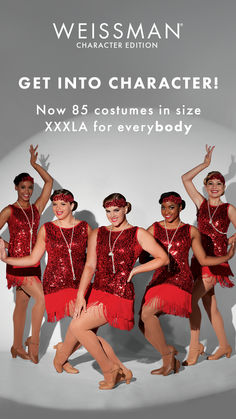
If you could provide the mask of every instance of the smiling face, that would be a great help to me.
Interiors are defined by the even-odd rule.
[[[179,215],[182,208],[181,205],[175,203],[171,201],[166,201],[161,203],[161,211],[163,218],[164,216],[165,221],[169,223],[173,223],[175,221],[179,221]]]
[[[17,190],[18,196],[18,200],[21,201],[25,202],[29,202],[33,192],[33,187],[34,187],[32,182],[27,180],[28,181],[22,181],[16,186],[15,187],[16,192]]]
[[[56,201],[52,201],[52,203],[53,211],[55,215],[59,220],[63,220],[69,216],[71,216],[72,215],[73,203],[62,201],[64,200],[54,200]]]
[[[206,191],[209,197],[213,199],[218,198],[222,195],[224,194],[225,189],[225,185],[218,179],[213,178],[208,180],[205,186]]]
[[[126,222],[126,218],[127,206],[123,207],[113,206],[109,206],[111,207],[106,208],[106,214],[109,221],[112,225],[112,226],[117,228],[121,226],[122,226],[122,224]]]

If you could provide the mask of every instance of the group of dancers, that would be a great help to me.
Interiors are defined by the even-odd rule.
[[[141,305],[139,326],[146,339],[162,356],[163,366],[150,372],[155,375],[167,375],[179,372],[180,366],[175,347],[167,343],[159,319],[162,314],[166,314],[189,318],[191,335],[188,357],[182,364],[186,366],[194,365],[205,349],[200,340],[201,313],[197,302],[201,299],[219,342],[218,350],[207,358],[215,361],[223,356],[230,357],[232,350],[226,336],[222,317],[217,307],[214,289],[216,284],[228,287],[234,286],[228,276],[233,275],[227,261],[234,256],[236,233],[228,239],[227,232],[230,222],[236,227],[236,208],[220,200],[225,190],[225,179],[219,171],[210,172],[204,180],[207,199],[194,187],[193,178],[210,165],[214,147],[206,146],[206,154],[203,162],[182,176],[186,191],[197,207],[198,228],[180,221],[180,213],[185,207],[185,202],[178,193],[172,191],[161,194],[159,201],[163,220],[154,222],[147,230],[128,224],[127,215],[131,210],[131,205],[121,193],[113,193],[104,199],[103,204],[109,224],[92,230],[88,223],[74,218],[73,213],[77,207],[73,194],[67,189],[54,190],[52,196],[53,179],[37,162],[37,147],[30,146],[30,163],[45,182],[41,194],[34,204],[29,203],[35,180],[27,173],[22,173],[14,179],[17,201],[3,209],[0,215],[0,229],[7,223],[10,234],[9,243],[0,238],[0,259],[7,264],[7,275],[8,288],[16,287],[16,302],[13,316],[14,336],[11,352],[13,358],[19,357],[37,364],[41,325],[45,308],[49,322],[58,321],[67,315],[72,317],[64,342],[57,343],[54,365],[57,372],[79,373],[69,362],[68,357],[82,344],[98,363],[105,378],[98,383],[101,390],[111,389],[123,381],[130,383],[133,373],[121,362],[108,342],[98,335],[98,328],[107,323],[122,330],[131,330],[134,325],[134,288],[132,280],[135,275],[143,272],[154,271],[153,277],[145,292]],[[31,317],[32,335],[25,341],[28,351],[24,348],[23,339],[27,306],[31,296],[34,300]],[[40,217],[50,197],[56,219],[43,225],[37,234]],[[40,260],[46,250],[48,257],[42,284],[41,279]],[[190,268],[188,260],[190,247],[194,253]],[[139,257],[140,265],[135,264]]]

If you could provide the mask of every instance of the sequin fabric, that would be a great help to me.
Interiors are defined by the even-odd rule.
[[[12,257],[21,257],[26,256],[30,254],[30,228],[26,217],[22,210],[18,207],[14,205],[10,205],[11,209],[11,215],[8,221],[8,225],[10,236],[8,251],[8,255]],[[33,232],[32,239],[32,247],[34,247],[37,237],[37,232],[40,220],[40,216],[36,206],[33,203],[32,207],[34,216]],[[32,225],[32,214],[31,207],[23,208],[28,217],[31,225]]]
[[[71,253],[76,280],[73,280],[73,277],[68,249],[59,227],[52,222],[45,223],[44,225],[46,233],[46,250],[48,254],[48,262],[44,274],[43,283],[44,293],[47,294],[55,293],[66,288],[78,288],[85,262],[88,233],[88,224],[84,221],[82,221],[75,226],[71,248],[72,252]],[[68,243],[70,246],[72,232],[72,228],[61,228]]]
[[[204,200],[201,205],[197,213],[198,228],[201,234],[202,245],[207,255],[212,256],[222,256],[227,253],[227,249],[228,243],[227,234],[219,234],[209,222],[210,221],[208,209],[207,200]],[[228,215],[228,208],[229,204],[225,203],[219,206],[216,211],[216,206],[210,206],[210,210],[211,218],[215,210],[213,218],[213,224],[220,232],[227,233],[230,222]],[[224,263],[216,266],[210,266],[209,268],[211,272],[215,275],[233,275],[228,263]],[[201,268],[195,257],[193,257],[192,262],[192,267],[193,273],[196,278],[199,274]]]
[[[183,224],[177,231],[174,229],[168,229],[169,242],[171,240],[173,235],[175,234],[169,253],[170,262],[169,266],[164,266],[156,270],[150,283],[148,286],[146,292],[150,288],[160,284],[171,284],[176,286],[189,293],[192,293],[193,285],[193,277],[188,262],[189,250],[191,246],[190,228],[190,224]],[[153,223],[154,229],[154,236],[157,242],[167,251],[168,246],[168,242],[165,228],[161,226],[158,222]]]
[[[93,287],[94,289],[103,291],[120,297],[125,299],[134,300],[134,287],[132,282],[127,283],[127,280],[134,265],[142,250],[142,249],[137,239],[137,233],[138,227],[134,227],[124,230],[118,239],[113,250],[114,256],[114,261],[116,273],[113,273],[111,256],[109,256],[110,249],[109,246],[109,230],[104,226],[99,228],[97,238],[97,244],[96,248],[97,256],[97,270],[95,276]],[[120,234],[120,231],[113,231],[111,234],[111,248],[117,236]]]

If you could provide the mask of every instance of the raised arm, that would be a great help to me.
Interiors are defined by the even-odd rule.
[[[86,313],[86,302],[85,297],[86,291],[92,279],[96,269],[97,261],[96,246],[97,242],[97,238],[98,228],[89,234],[88,243],[87,257],[84,269],[81,278],[76,300],[73,318],[79,317],[83,309]]]
[[[230,203],[228,210],[228,215],[230,220],[236,229],[236,208],[232,205]],[[235,233],[228,239],[228,243],[231,244],[234,242],[236,242],[236,233]]]
[[[195,167],[183,175],[182,176],[182,180],[185,188],[188,194],[197,207],[198,208],[199,208],[204,199],[203,195],[196,189],[192,181],[195,176],[210,165],[211,161],[212,154],[215,147],[216,146],[210,146],[206,145],[206,154],[203,163],[200,164]]]
[[[36,243],[31,254],[28,256],[16,258],[17,257],[7,257],[5,250],[4,242],[1,238],[0,243],[0,253],[1,253],[0,257],[2,261],[10,265],[18,266],[23,267],[32,266],[39,262],[45,251],[45,229],[43,225],[40,229],[38,234]]]
[[[204,249],[203,248],[201,242],[201,237],[199,231],[193,226],[191,226],[191,230],[192,248],[193,252],[201,266],[212,266],[227,262],[230,259],[234,256],[235,250],[235,244],[233,243],[225,256],[207,256]]]
[[[44,185],[41,194],[37,200],[36,200],[35,204],[40,214],[42,213],[50,197],[52,189],[53,183],[53,179],[43,167],[37,163],[38,151],[37,153],[38,144],[34,149],[33,145],[30,145],[30,162],[32,166],[39,174],[43,180],[44,181]]]
[[[136,267],[132,270],[128,279],[129,283],[134,275],[145,272],[155,270],[169,263],[169,259],[167,254],[150,233],[142,228],[139,228],[137,237],[140,245],[143,249],[152,255],[154,259],[150,261]]]

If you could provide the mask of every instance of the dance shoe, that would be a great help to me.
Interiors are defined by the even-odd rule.
[[[12,356],[12,358],[16,358],[18,356],[25,360],[30,360],[30,356],[28,354],[24,349],[23,347],[19,348],[14,348],[14,346],[12,346],[10,351]]]
[[[173,371],[174,373],[178,373],[180,368],[180,361],[174,357],[178,354],[178,352],[173,346],[169,346],[170,350],[168,353],[162,355],[163,362],[163,366],[161,368],[153,370],[151,372],[152,375],[160,375],[167,376]]]
[[[133,375],[132,371],[128,369],[124,370],[124,369],[120,367],[120,369],[119,373],[117,377],[117,384],[122,382],[126,382],[126,384],[130,384],[131,381],[133,377]],[[103,380],[99,382],[99,386],[104,384],[105,382],[105,380]]]
[[[38,364],[39,361],[38,358],[39,343],[33,342],[32,341],[32,337],[28,337],[25,343],[26,346],[28,346],[28,354],[30,358],[30,359],[34,364]]]
[[[103,373],[104,377],[104,379],[103,381],[99,383],[99,389],[104,390],[109,390],[114,388],[120,381],[120,376],[121,376],[123,371],[122,370],[118,365],[114,365],[113,369]],[[127,380],[128,381],[130,382],[130,380]]]
[[[232,351],[232,349],[230,345],[226,346],[228,347],[222,348],[224,347],[219,347],[215,353],[207,357],[208,360],[217,360],[224,356],[224,355],[228,358],[230,358]]]
[[[63,350],[62,351],[62,347],[63,343],[61,342],[59,343],[52,348],[56,349],[56,355],[55,355],[53,363],[55,368],[58,373],[62,373],[64,369],[64,371],[70,374],[75,374],[79,373],[79,370],[73,367],[68,361],[67,356]]]
[[[189,351],[188,358],[181,364],[184,366],[191,366],[196,364],[198,360],[199,356],[204,354],[204,347],[202,343],[200,343],[199,342],[198,347],[194,348],[194,347],[191,348],[190,346]]]

